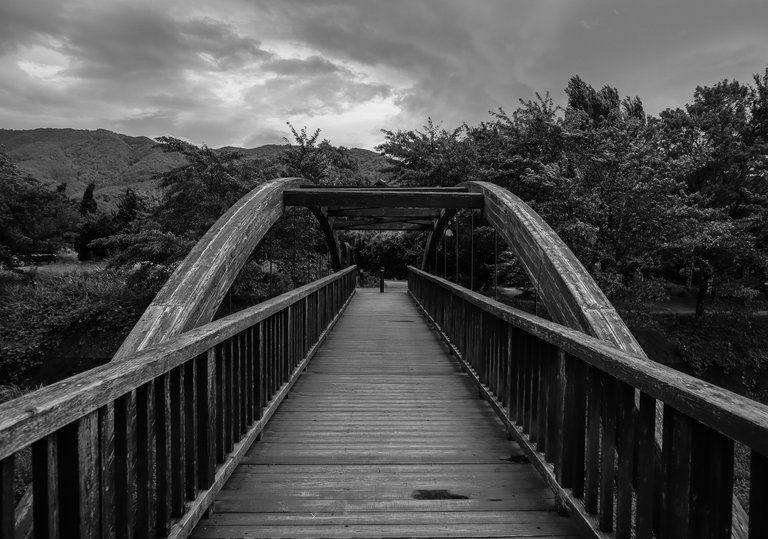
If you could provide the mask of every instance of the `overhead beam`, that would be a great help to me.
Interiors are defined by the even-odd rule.
[[[331,209],[358,209],[364,207],[397,208],[466,208],[483,209],[484,197],[481,193],[447,192],[435,189],[427,191],[398,191],[382,189],[378,190],[369,189],[365,190],[335,189],[328,188],[320,189],[288,189],[284,191],[284,205],[301,206],[319,206]]]
[[[437,187],[397,186],[386,187],[376,186],[349,186],[327,185],[319,185],[308,183],[306,185],[297,187],[301,189],[310,189],[319,190],[323,189],[352,191],[356,190],[363,191],[377,190],[384,191],[433,191],[438,190],[446,192],[467,192],[470,190],[465,186]]]
[[[338,230],[354,230],[385,231],[431,231],[433,227],[431,223],[424,224],[416,223],[392,222],[394,223],[374,223],[364,224],[360,223],[347,225],[337,223],[335,227]]]
[[[344,209],[331,209],[326,213],[330,217],[383,217],[406,218],[424,218],[433,219],[438,218],[441,212],[439,209],[425,208],[348,208]]]

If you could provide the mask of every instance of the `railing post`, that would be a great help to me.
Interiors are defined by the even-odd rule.
[[[384,266],[381,266],[380,269],[379,273],[380,277],[379,281],[380,289],[380,293],[384,293]]]

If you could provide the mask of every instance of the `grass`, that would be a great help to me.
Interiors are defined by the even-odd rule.
[[[32,480],[32,475],[31,448],[28,447],[15,453],[14,470],[14,488],[16,503],[20,500]],[[34,390],[11,384],[0,385],[0,404],[12,400],[21,396]]]

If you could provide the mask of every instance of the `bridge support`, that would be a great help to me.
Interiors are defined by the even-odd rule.
[[[337,235],[333,228],[333,221],[322,208],[315,206],[310,206],[309,209],[316,218],[325,237],[331,260],[332,267],[334,272],[339,271],[342,267],[342,262],[341,251]]]
[[[432,266],[437,248],[447,226],[459,210],[455,209],[444,209],[441,213],[427,239],[427,242],[421,264],[421,269],[425,271]]]
[[[252,252],[275,222],[284,214],[283,193],[285,189],[299,186],[306,181],[300,178],[285,178],[264,183],[251,191],[227,211],[198,242],[162,288],[120,347],[112,361],[120,361],[134,353],[166,340],[183,332],[211,321],[227,291]]]

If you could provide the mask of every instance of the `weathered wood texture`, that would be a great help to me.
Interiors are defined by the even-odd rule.
[[[470,208],[480,209],[483,207],[484,196],[480,194],[445,190],[434,188],[427,190],[396,190],[385,188],[380,189],[330,188],[311,188],[287,189],[284,194],[284,200],[286,205],[326,207],[330,209],[350,209],[371,207],[380,208]]]
[[[154,299],[116,353],[112,361],[120,361],[134,353],[164,341],[183,332],[209,322],[213,317],[227,291],[251,253],[271,227],[283,213],[283,193],[285,189],[298,186],[307,180],[296,178],[286,178],[268,182],[257,187],[240,200],[217,221],[192,249]]]
[[[768,455],[768,407],[659,364],[652,363],[585,334],[514,309],[411,267],[409,271],[409,288],[415,300],[447,340],[494,409],[563,502],[596,534],[611,533],[617,537],[650,537],[652,532],[667,538],[730,538],[738,524],[733,516],[733,441],[744,444],[753,450],[752,482],[765,485],[760,456]],[[654,440],[656,402],[664,405],[662,473],[657,475]],[[760,486],[752,498],[761,501]],[[755,539],[763,532],[751,531],[749,537]],[[653,497],[654,489],[660,489],[661,499]],[[639,412],[635,410],[635,400],[640,402]]]
[[[561,324],[614,344],[621,350],[645,357],[644,351],[587,270],[546,222],[524,202],[510,192],[496,185],[485,182],[469,182],[466,184],[472,192],[481,193],[485,196],[484,215],[513,250],[535,286],[553,320]]]
[[[485,402],[477,398],[471,383],[422,320],[402,285],[391,283],[384,295],[374,290],[359,289],[346,312],[264,432],[264,439],[254,444],[217,497],[212,515],[199,523],[192,537],[575,537],[579,535],[570,521],[554,512],[554,496],[524,458],[516,444],[507,440],[504,427]]]
[[[485,197],[483,213],[516,254],[536,288],[553,320],[561,324],[581,331],[615,345],[619,349],[650,361],[642,348],[586,269],[559,237],[541,217],[519,198],[501,187],[485,182],[469,182],[465,184],[471,192],[482,193]],[[747,538],[747,516],[737,499],[733,496],[733,539]],[[655,465],[660,471],[662,408],[659,402],[656,413],[656,450]]]
[[[119,362],[110,363],[0,405],[0,532],[1,539],[14,537],[13,463],[18,452],[32,446],[33,527],[36,537],[184,537],[188,534],[309,362],[354,292],[357,268],[352,267],[261,304],[187,332]]]

